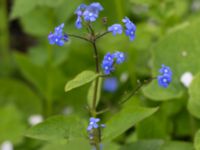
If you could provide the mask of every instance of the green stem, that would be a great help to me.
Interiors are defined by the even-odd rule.
[[[73,37],[79,39],[84,40],[91,43],[92,42],[88,39],[84,37],[77,35],[71,34],[67,34],[68,36]]]
[[[107,31],[105,31],[105,32],[97,36],[95,40],[97,40],[111,32]]]
[[[95,81],[94,91],[93,100],[92,110],[92,114],[95,118],[96,114],[96,109],[97,95],[99,81],[99,77],[97,77]],[[99,60],[98,51],[96,46],[96,42],[94,40],[92,44],[93,45],[94,51],[94,56],[96,68],[96,72],[98,75],[100,71],[99,70]]]
[[[136,94],[137,94],[137,93],[144,85],[148,84],[153,80],[158,78],[151,78],[147,80],[145,80],[141,83],[140,81],[138,85],[133,91],[132,91],[123,99],[119,102],[120,105],[124,103],[130,99],[130,98]]]
[[[136,94],[137,94],[138,91],[145,85],[149,83],[153,80],[157,78],[151,78],[147,80],[145,80],[141,83],[139,83],[137,87],[132,91],[125,96],[122,97],[126,97],[122,99],[118,104],[119,105],[124,104],[126,102],[132,97]],[[109,107],[107,108],[106,108],[100,111],[96,112],[97,115],[104,113],[110,110],[112,108]]]

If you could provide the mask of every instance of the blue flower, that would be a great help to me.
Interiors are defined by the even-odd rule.
[[[168,87],[168,86],[170,83],[172,79],[172,72],[170,68],[170,67],[163,65],[162,64],[162,68],[158,71],[162,74],[157,77],[158,81],[158,84],[163,87],[165,88]]]
[[[125,25],[126,29],[125,32],[125,34],[130,37],[129,38],[132,42],[135,38],[135,35],[136,27],[134,23],[130,21],[131,20],[127,17],[125,17],[122,21]]]
[[[95,2],[93,3],[92,3],[88,6],[87,7],[83,13],[84,20],[88,22],[92,22],[96,21],[97,17],[98,19],[99,13],[99,12],[103,10],[103,8],[100,3],[96,2]]]
[[[166,66],[163,64],[161,69],[158,71],[162,74],[167,74],[171,76],[172,76],[172,72],[170,68],[171,67]]]
[[[116,58],[116,63],[118,64],[122,64],[125,60],[126,58],[124,53],[122,52],[117,51],[117,52],[114,53],[114,57]]]
[[[76,9],[75,14],[77,14],[77,16],[82,16],[82,15],[84,11],[87,7],[87,5],[83,4],[82,4]]]
[[[111,31],[114,36],[117,34],[122,34],[123,30],[121,25],[119,24],[113,24],[112,26],[108,27],[108,30],[110,33]]]
[[[114,55],[109,53],[107,53],[104,57],[102,64],[102,68],[103,68],[105,74],[107,75],[111,73],[114,69],[113,65],[114,63]]]
[[[68,36],[67,35],[63,33],[64,23],[54,29],[54,33],[50,32],[50,34],[48,36],[49,43],[53,45],[54,44],[58,45],[59,46],[63,46],[65,41],[68,41]]]
[[[125,60],[125,56],[123,52],[117,52],[119,51],[115,52],[114,54],[107,53],[104,57],[103,61],[102,62],[102,69],[104,70],[104,74],[108,75],[113,71],[114,71],[115,68],[114,67],[115,62],[116,64],[120,64],[124,62]]]
[[[78,29],[82,28],[82,20],[80,16],[78,16],[76,21],[75,24],[76,28]]]
[[[98,118],[91,117],[89,123],[87,130],[88,131],[90,131],[95,128],[95,129],[99,127],[98,122],[101,120]]]
[[[81,18],[83,14],[83,13],[87,7],[87,5],[83,4],[82,4],[76,9],[75,13],[77,16],[77,18],[75,24],[76,28],[80,29],[81,27],[82,29],[82,18]]]
[[[166,88],[167,88],[171,81],[171,76],[168,74],[162,74],[164,75],[160,75],[156,78],[158,79],[158,84],[163,87]]]
[[[104,81],[103,88],[105,91],[110,92],[112,93],[116,91],[118,87],[118,80],[115,78],[106,78]]]

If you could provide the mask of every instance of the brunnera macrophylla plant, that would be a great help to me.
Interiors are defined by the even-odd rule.
[[[65,88],[65,92],[85,84],[89,82],[94,81],[93,91],[92,95],[91,104],[88,104],[88,108],[90,117],[87,129],[88,136],[89,142],[95,150],[99,150],[102,149],[101,139],[102,137],[101,131],[102,133],[103,128],[106,128],[106,124],[100,124],[100,118],[98,117],[99,113],[97,112],[98,102],[98,92],[100,88],[101,90],[100,83],[100,78],[109,78],[116,69],[118,65],[124,64],[128,56],[128,52],[126,53],[117,50],[113,53],[107,52],[104,56],[103,60],[99,60],[99,51],[96,43],[98,39],[102,38],[108,34],[112,34],[113,36],[117,36],[117,34],[125,34],[129,38],[130,42],[134,41],[135,37],[136,29],[136,25],[127,17],[122,18],[122,24],[117,23],[109,26],[105,32],[101,33],[96,33],[92,23],[96,21],[99,17],[99,13],[104,9],[102,5],[98,2],[94,2],[89,5],[81,4],[75,11],[77,18],[75,22],[75,26],[79,31],[83,28],[87,29],[89,35],[85,36],[85,37],[68,33],[64,33],[64,23],[54,28],[54,32],[49,33],[48,39],[50,44],[55,44],[59,46],[63,46],[70,38],[77,38],[83,40],[87,42],[93,46],[93,50],[95,63],[94,64],[95,68],[95,73],[88,71],[83,72],[76,77],[73,81],[68,82]],[[150,82],[154,79],[158,79],[158,84],[162,87],[167,88],[170,83],[172,79],[172,72],[169,66],[162,65],[160,71],[159,69],[160,74],[158,76],[145,81],[145,82],[139,84],[137,88],[132,92],[128,98],[124,99],[122,103],[126,102],[129,98],[133,96],[142,86]]]

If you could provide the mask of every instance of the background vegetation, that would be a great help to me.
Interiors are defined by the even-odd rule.
[[[127,53],[127,62],[119,67],[113,75],[118,79],[119,85],[116,92],[110,93],[103,90],[99,109],[110,106],[111,110],[107,113],[101,115],[102,122],[106,122],[110,117],[120,109],[117,104],[124,94],[129,92],[137,86],[138,80],[142,81],[158,74],[158,68],[163,64],[171,67],[173,72],[173,80],[169,88],[165,89],[158,86],[156,80],[144,88],[126,105],[129,105],[129,116],[121,120],[120,129],[125,126],[122,130],[128,129],[124,134],[118,133],[113,136],[113,132],[105,134],[108,140],[104,143],[104,149],[115,150],[200,150],[200,119],[200,58],[200,34],[199,30],[200,24],[200,0],[98,0],[104,6],[104,11],[100,14],[101,18],[106,16],[108,21],[108,25],[121,21],[124,16],[128,16],[137,25],[136,37],[135,41],[130,43],[127,37],[123,36],[118,36],[114,37],[110,35],[103,38],[97,43],[100,50],[101,61],[105,52],[119,50]],[[64,87],[66,83],[83,70],[95,70],[94,61],[92,55],[92,48],[88,44],[81,41],[72,39],[63,47],[53,46],[48,44],[47,36],[55,27],[63,22],[65,23],[65,32],[70,33],[83,34],[87,31],[79,31],[74,27],[75,17],[74,12],[79,4],[94,2],[86,0],[1,0],[0,3],[0,143],[7,141],[13,142],[15,150],[50,150],[57,149],[62,150],[67,149],[88,150],[88,142],[83,140],[69,140],[69,143],[54,141],[60,138],[70,139],[72,137],[65,137],[59,129],[65,128],[54,118],[48,122],[58,124],[54,129],[49,125],[49,129],[37,129],[42,134],[29,133],[31,137],[47,140],[50,141],[41,141],[26,137],[27,131],[31,126],[29,120],[32,115],[40,115],[45,119],[57,115],[62,115],[73,118],[80,116],[88,121],[88,113],[86,109],[87,99],[87,94],[90,84],[67,93],[64,92]],[[128,122],[135,113],[141,106],[150,107],[160,107],[154,114],[140,122],[135,124],[134,127]],[[192,73],[194,77],[193,81],[189,87],[185,87],[180,81],[181,75],[188,71]],[[96,29],[101,31],[104,27],[100,19],[94,25]],[[153,108],[142,108],[146,113],[145,117]],[[54,133],[59,133],[54,136],[49,136]],[[66,126],[71,122],[66,122]],[[116,126],[113,122],[112,127]],[[109,132],[107,128],[105,132]]]

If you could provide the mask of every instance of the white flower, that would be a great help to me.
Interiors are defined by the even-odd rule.
[[[4,141],[1,146],[1,150],[15,150],[13,148],[13,144],[9,141]]]
[[[193,76],[191,72],[186,72],[182,74],[180,81],[182,82],[185,87],[189,87],[189,86],[191,83],[193,79]]]
[[[34,125],[35,125],[43,121],[43,117],[40,115],[33,115],[31,116],[30,116],[28,120],[29,124]]]

